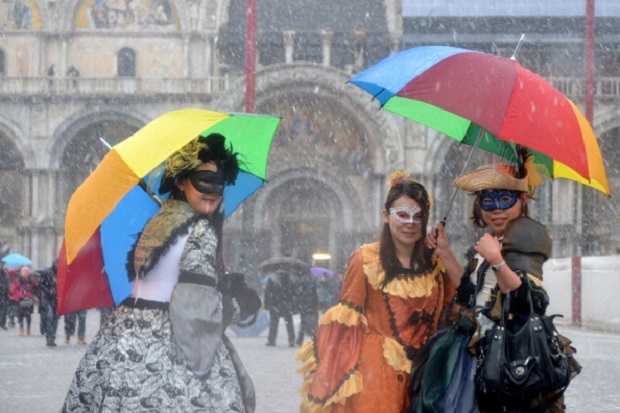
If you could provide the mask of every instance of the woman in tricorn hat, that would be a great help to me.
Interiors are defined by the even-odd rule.
[[[545,182],[533,164],[524,161],[519,167],[502,164],[485,165],[454,180],[453,186],[472,194],[474,198],[471,220],[476,227],[489,229],[467,253],[468,264],[463,268],[451,249],[443,227],[441,223],[428,234],[427,243],[443,261],[450,279],[457,287],[457,293],[453,305],[453,315],[458,327],[443,336],[439,334],[430,342],[426,352],[427,361],[413,371],[411,381],[412,402],[409,412],[521,412],[531,412],[537,404],[540,408],[541,400],[528,400],[519,405],[481,406],[476,399],[474,377],[477,365],[474,348],[477,328],[483,334],[501,316],[503,296],[510,293],[516,305],[523,303],[528,290],[531,295],[535,314],[544,315],[549,299],[542,283],[542,266],[551,254],[551,240],[544,226],[529,217],[528,208],[535,186]],[[565,412],[563,397],[551,397],[550,401],[540,410],[548,413]],[[455,357],[454,351],[458,351],[459,361],[448,366],[448,357]],[[474,313],[473,308],[484,308],[480,313]],[[460,341],[461,345],[454,345],[455,340]]]

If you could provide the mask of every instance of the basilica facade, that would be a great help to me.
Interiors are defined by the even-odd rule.
[[[245,91],[244,66],[246,0],[4,0],[0,6],[0,241],[11,245],[11,250],[32,257],[38,267],[48,266],[61,248],[67,202],[78,185],[89,175],[109,149],[159,115],[172,110],[191,107],[219,111],[243,111]],[[388,174],[396,170],[406,170],[428,187],[434,197],[433,220],[441,219],[452,193],[450,183],[463,166],[467,150],[439,133],[379,109],[369,96],[346,82],[353,74],[404,48],[424,44],[446,44],[499,53],[514,46],[514,36],[495,37],[492,32],[506,30],[506,24],[467,33],[462,39],[447,36],[444,30],[449,19],[403,16],[401,0],[360,1],[258,0],[258,40],[256,74],[256,112],[274,114],[283,118],[271,151],[267,183],[228,219],[225,232],[226,261],[230,270],[253,271],[262,260],[287,255],[311,262],[314,252],[330,253],[332,259],[320,264],[342,272],[351,250],[379,237]],[[620,219],[613,202],[620,187],[617,147],[620,126],[615,73],[606,73],[597,90],[594,127],[604,154],[613,196],[608,197],[568,181],[548,182],[538,193],[532,214],[551,228],[556,256],[569,256],[575,253],[610,254],[620,251],[620,239],[613,229]],[[560,87],[582,109],[585,98],[579,86],[580,71],[555,73],[557,62],[541,58],[544,49],[565,45],[568,37],[559,24],[543,30],[548,37],[523,47],[524,62]],[[472,237],[468,195],[458,194],[448,222],[458,244],[467,245]],[[583,33],[574,32],[567,56],[578,60],[583,53]],[[476,153],[472,166],[493,160],[488,154]],[[609,45],[620,44],[612,32]]]

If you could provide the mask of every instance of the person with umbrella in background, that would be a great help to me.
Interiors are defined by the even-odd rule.
[[[165,163],[160,193],[171,192],[170,199],[165,200],[160,211],[147,223],[128,259],[128,270],[133,281],[131,294],[109,317],[97,334],[79,365],[63,406],[62,412],[85,411],[133,411],[146,408],[150,411],[253,412],[255,403],[253,384],[231,343],[224,334],[227,325],[249,317],[260,309],[261,303],[255,291],[238,282],[227,282],[223,264],[221,240],[223,229],[223,190],[225,185],[235,183],[239,170],[238,156],[225,146],[225,137],[217,133],[195,139],[169,157]]]
[[[423,185],[411,179],[407,172],[397,172],[390,176],[388,191],[382,212],[384,225],[378,242],[363,245],[351,254],[338,303],[321,317],[315,339],[304,344],[296,356],[303,364],[299,371],[305,376],[302,391],[301,412],[402,413],[408,405],[408,381],[412,358],[437,328],[443,308],[449,304],[454,294],[454,284],[449,280],[442,263],[425,244],[426,230],[431,204],[430,197]]]
[[[501,315],[505,295],[510,294],[516,306],[526,306],[526,297],[531,294],[534,313],[543,316],[550,301],[542,283],[542,264],[551,255],[551,240],[543,225],[529,218],[528,205],[536,185],[545,183],[535,165],[528,162],[524,153],[523,162],[516,166],[501,164],[486,165],[457,177],[452,185],[473,195],[472,222],[477,228],[490,228],[467,253],[468,264],[463,268],[452,251],[442,223],[429,234],[427,243],[443,261],[451,280],[457,287],[454,318],[456,329],[447,329],[443,336],[438,334],[432,344],[423,350],[429,354],[425,366],[420,362],[412,374],[412,404],[409,411],[414,413],[431,412],[520,412],[543,411],[549,413],[565,412],[563,397],[554,397],[546,408],[541,408],[542,401],[523,400],[518,405],[489,406],[479,405],[480,400],[476,400],[474,379],[477,362],[471,347],[475,345],[478,334],[483,335]],[[518,245],[519,259],[508,255],[502,245],[518,246],[516,240],[527,240]],[[460,362],[446,364],[447,359],[456,360],[456,356]],[[483,312],[475,313],[474,308],[483,308]],[[460,341],[463,345],[451,345]],[[462,380],[451,379],[462,376]]]

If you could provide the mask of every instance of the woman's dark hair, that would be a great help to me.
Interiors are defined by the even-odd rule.
[[[431,251],[425,245],[430,208],[430,199],[426,190],[423,185],[417,182],[409,180],[403,180],[392,186],[388,192],[384,206],[386,212],[398,198],[405,195],[416,201],[422,209],[422,225],[421,223],[422,234],[421,238],[415,245],[411,257],[410,268],[415,269],[425,268],[430,262]],[[387,285],[395,276],[402,272],[402,266],[396,255],[396,249],[388,223],[384,223],[380,238],[380,259],[385,275],[383,286]]]
[[[482,215],[482,210],[480,204],[480,200],[479,193],[473,194],[474,198],[472,209],[472,215],[470,218],[475,226],[479,228],[483,228],[487,227]],[[529,213],[528,204],[522,204],[521,215],[529,218]],[[520,192],[519,197],[520,200],[524,193],[525,192]],[[530,199],[534,199],[532,196],[526,195]]]
[[[209,216],[209,219],[215,230],[218,240],[216,251],[216,260],[215,265],[216,273],[219,279],[223,277],[226,271],[225,270],[222,248],[223,242],[222,244],[223,229],[225,217],[223,207],[220,207]]]

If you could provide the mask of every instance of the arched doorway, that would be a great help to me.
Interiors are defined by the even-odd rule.
[[[269,184],[272,189],[262,193],[254,207],[261,211],[260,216],[265,223],[260,226],[269,233],[268,258],[276,256],[292,256],[311,263],[313,253],[319,252],[328,253],[334,258],[322,264],[338,272],[345,264],[349,254],[364,239],[358,234],[368,231],[369,222],[368,218],[373,212],[373,189],[369,183],[373,174],[373,160],[380,148],[374,148],[368,133],[355,114],[347,110],[346,106],[327,96],[284,90],[273,94],[261,102],[259,112],[279,114],[283,119],[270,153],[269,176],[276,177]]]
[[[275,233],[273,250],[276,256],[288,256],[298,258],[306,262],[310,262],[314,253],[331,251],[333,246],[333,230],[339,226],[337,221],[341,216],[345,207],[341,205],[335,192],[326,185],[314,179],[306,178],[297,178],[286,182],[273,191],[265,210],[269,212],[266,217]]]

